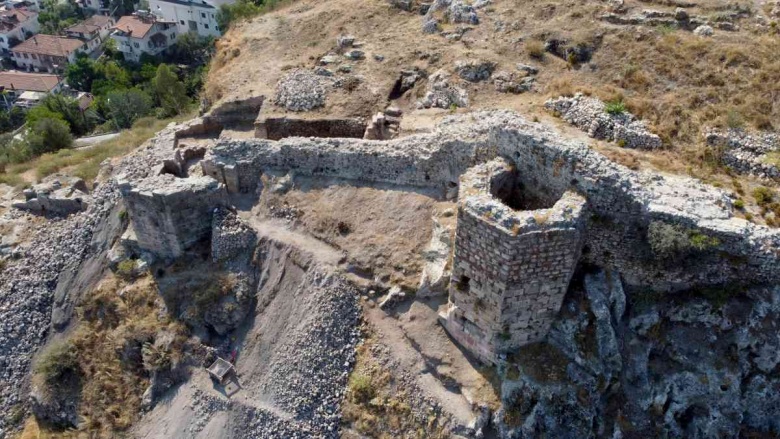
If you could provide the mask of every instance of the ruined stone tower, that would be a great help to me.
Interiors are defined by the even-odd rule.
[[[471,169],[461,177],[456,238],[448,310],[442,322],[450,335],[484,362],[496,363],[501,353],[544,338],[560,307],[580,255],[583,236],[585,198],[573,192],[566,192],[554,205],[545,205],[541,198],[528,191],[522,183],[522,178],[510,163],[502,159],[497,159]]]

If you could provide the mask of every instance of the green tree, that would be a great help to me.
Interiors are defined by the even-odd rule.
[[[65,75],[68,83],[71,87],[81,91],[92,91],[93,82],[98,79],[104,79],[105,77],[100,65],[84,53],[79,53],[75,62],[68,65],[65,71]]]
[[[148,94],[138,89],[132,89],[128,90],[123,90],[113,91],[107,94],[106,99],[106,105],[108,109],[109,115],[119,129],[130,128],[135,120],[146,115],[151,111],[152,105],[152,101]]]
[[[65,121],[70,127],[72,133],[77,136],[81,136],[89,133],[94,126],[94,117],[88,112],[83,112],[79,106],[79,102],[75,99],[58,94],[51,94],[42,100],[39,106],[45,108],[54,113],[58,113],[62,116],[61,119]],[[28,116],[28,123],[30,121]]]
[[[13,107],[9,110],[0,110],[0,133],[3,133],[14,130],[19,127],[23,125],[25,121],[25,111],[18,107]]]
[[[67,124],[61,120],[50,118],[45,118],[38,121],[27,133],[25,139],[30,151],[32,155],[36,156],[45,153],[58,151],[58,150],[71,147],[73,143],[73,138]]]
[[[112,16],[118,17],[131,14],[134,12],[134,0],[110,0],[109,5],[110,11]]]
[[[180,114],[186,110],[190,103],[190,99],[187,95],[186,90],[184,85],[165,63],[158,66],[157,73],[152,82],[154,93],[159,102],[164,117],[168,117]]]
[[[56,119],[65,122],[65,120],[62,114],[51,110],[47,106],[43,105],[39,105],[30,109],[26,114],[26,121],[30,126],[34,126],[38,121],[45,119]]]
[[[50,34],[55,35],[60,33],[65,28],[85,18],[81,9],[74,3],[68,1],[62,2],[55,0],[44,0],[41,10],[38,17],[38,21],[40,25],[40,32],[44,34]]]
[[[171,61],[178,64],[197,65],[202,65],[207,63],[214,49],[214,43],[215,41],[213,37],[203,37],[194,32],[188,32],[179,36],[174,45],[170,47],[167,53]]]

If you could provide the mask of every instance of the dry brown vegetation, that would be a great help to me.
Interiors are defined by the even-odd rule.
[[[440,35],[421,35],[421,17],[394,9],[385,2],[359,2],[355,0],[335,0],[326,5],[309,0],[299,0],[278,11],[235,27],[221,42],[206,88],[214,103],[259,94],[271,96],[277,79],[290,67],[312,68],[320,57],[332,50],[338,34],[352,33],[363,43],[368,59],[352,64],[354,75],[360,75],[371,88],[352,95],[331,95],[321,113],[369,116],[384,101],[400,70],[415,66],[431,73],[441,68],[451,72],[455,62],[462,59],[484,59],[498,62],[498,70],[513,71],[517,62],[540,66],[536,89],[539,93],[516,95],[498,94],[490,83],[468,85],[471,108],[512,108],[537,120],[543,112],[539,109],[548,97],[580,91],[608,100],[623,99],[629,110],[645,120],[665,141],[667,148],[662,152],[639,153],[615,151],[609,155],[635,169],[652,168],[717,181],[727,188],[731,177],[701,140],[701,129],[712,126],[768,130],[780,128],[780,57],[780,38],[776,25],[759,28],[752,17],[734,21],[741,30],[733,32],[717,30],[712,38],[702,38],[686,30],[667,27],[610,25],[599,18],[610,9],[606,3],[569,0],[543,2],[496,0],[479,12],[480,22],[459,41],[444,40]],[[700,0],[686,11],[719,22],[731,12],[755,8],[751,1]],[[595,48],[591,62],[573,62],[545,52],[544,41],[554,39]],[[625,0],[629,15],[648,9],[674,12],[674,2]],[[414,117],[414,100],[425,90],[421,85],[394,103],[406,111],[405,117]],[[372,53],[381,53],[385,59],[381,64],[370,59]],[[748,187],[751,180],[737,176]]]
[[[741,127],[766,130],[777,129],[780,119],[780,88],[776,82],[780,75],[780,60],[776,55],[780,50],[780,39],[773,36],[735,35],[729,38],[704,39],[684,31],[658,32],[627,44],[627,40],[632,37],[624,31],[606,35],[594,58],[600,72],[582,74],[572,73],[562,80],[554,81],[549,88],[549,94],[570,94],[576,91],[592,93],[606,100],[624,98],[630,111],[645,120],[671,146],[683,149],[686,145],[698,142],[701,129],[706,126]]]
[[[80,321],[77,328],[68,338],[67,342],[75,348],[82,385],[80,399],[79,412],[84,421],[78,431],[54,432],[43,430],[33,419],[27,422],[22,438],[89,437],[114,437],[131,426],[139,412],[142,394],[149,385],[149,374],[143,363],[142,351],[144,344],[153,340],[158,334],[165,332],[173,335],[174,341],[166,354],[171,362],[179,361],[187,336],[187,331],[183,325],[170,319],[160,311],[163,307],[152,278],[147,276],[129,285],[116,278],[108,279],[88,297],[78,310]]]

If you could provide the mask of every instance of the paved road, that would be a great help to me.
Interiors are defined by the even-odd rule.
[[[104,141],[112,139],[119,135],[119,133],[111,133],[107,134],[97,136],[85,137],[76,139],[74,143],[76,148],[91,146]]]

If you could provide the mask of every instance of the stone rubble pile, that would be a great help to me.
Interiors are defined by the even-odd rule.
[[[723,17],[731,21],[720,19],[713,22],[706,17],[702,16],[692,16],[683,8],[678,8],[672,12],[646,9],[631,15],[624,15],[625,11],[621,8],[614,12],[609,12],[601,15],[600,19],[609,23],[619,25],[667,26],[684,29],[691,31],[705,27],[711,31],[713,27],[721,30],[730,31],[735,31],[739,29],[732,21],[745,17],[749,15],[744,11],[739,10],[733,11]],[[699,31],[699,35],[706,34]]]
[[[627,111],[620,114],[608,114],[605,103],[595,98],[587,97],[579,93],[572,97],[562,97],[548,100],[545,104],[545,108],[571,124],[588,133],[590,137],[616,142],[626,148],[650,150],[662,147],[662,142],[659,136],[650,132],[643,123]]]
[[[15,248],[0,275],[0,414],[16,413],[28,399],[22,384],[31,372],[31,357],[46,340],[51,323],[54,293],[63,270],[67,267],[75,267],[94,253],[93,236],[120,199],[120,191],[114,178],[95,187],[91,194],[92,200],[87,209],[64,218],[53,218],[42,224],[38,224],[27,234],[32,237],[29,243]],[[164,159],[170,155],[169,144],[166,138],[173,134],[173,123],[164,130],[137,153],[124,157],[114,170],[122,178],[140,179],[157,172]],[[27,215],[18,210],[11,209],[3,215],[8,219],[34,225],[34,221],[24,220]],[[10,417],[0,415],[0,437],[5,436],[14,426],[9,424]],[[102,172],[111,172],[111,166],[107,162],[102,164]],[[177,129],[189,126],[185,123]]]
[[[14,251],[4,270],[0,274],[0,413],[9,414],[19,410],[26,399],[22,386],[31,369],[31,357],[46,339],[50,325],[54,293],[60,273],[67,266],[77,264],[90,255],[93,232],[113,208],[119,196],[116,184],[108,183],[98,187],[93,194],[93,201],[86,210],[63,219],[51,219],[45,223],[36,225],[29,233],[32,239],[29,245],[22,245]],[[7,434],[13,426],[8,424],[7,416],[0,416],[0,437]],[[11,210],[4,215],[21,220],[24,214]]]
[[[305,111],[309,111],[323,106],[325,102],[327,91],[322,82],[320,76],[311,71],[302,69],[298,69],[284,76],[277,84],[274,102],[275,104],[288,110],[298,112]]]
[[[235,401],[228,405],[214,401],[211,397],[196,398],[193,405],[196,413],[195,431],[202,429],[216,412],[230,411],[233,421],[235,437],[306,437],[340,438],[340,407],[349,374],[355,362],[355,348],[361,338],[358,326],[360,315],[357,291],[344,280],[314,266],[306,275],[298,290],[285,292],[295,296],[297,308],[304,311],[303,317],[295,327],[286,329],[285,337],[279,340],[265,370],[269,372],[257,384],[264,395],[272,395],[275,408],[250,407]],[[278,412],[293,415],[288,417]]]
[[[213,261],[217,262],[234,257],[240,253],[251,252],[257,242],[257,237],[255,232],[248,226],[244,222],[240,220],[236,214],[225,209],[219,209],[214,215],[212,222],[211,256]]]
[[[711,129],[705,132],[704,137],[708,146],[723,148],[721,159],[725,165],[740,173],[753,175],[762,178],[780,180],[780,169],[777,164],[770,161],[773,153],[780,162],[780,134],[772,133],[749,134],[743,130],[736,129],[722,130]]]
[[[496,62],[480,60],[472,60],[466,61],[462,60],[455,63],[455,72],[463,79],[469,82],[473,82],[474,83],[484,81],[490,78],[497,65]]]
[[[456,86],[451,83],[449,79],[449,75],[443,70],[439,70],[433,74],[428,79],[428,90],[424,97],[417,103],[417,108],[441,108],[448,109],[453,106],[458,107],[467,107],[469,104],[468,92],[464,89]]]

